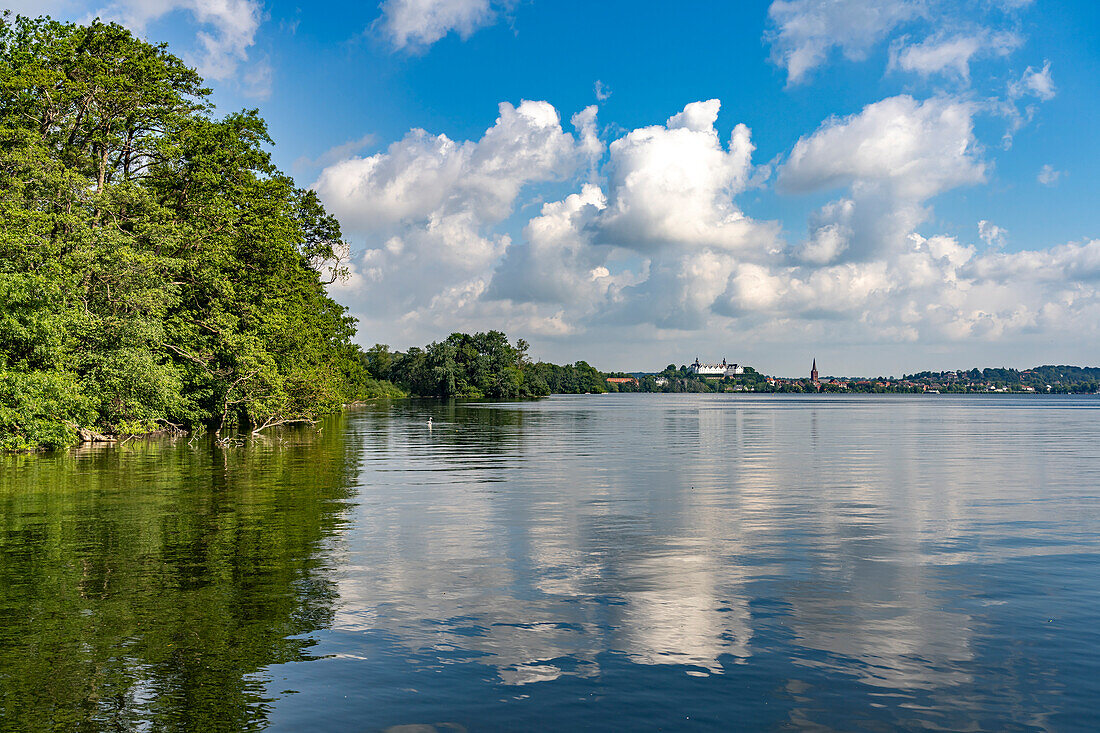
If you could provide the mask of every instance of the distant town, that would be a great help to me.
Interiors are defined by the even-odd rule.
[[[816,359],[812,359],[807,376],[799,378],[769,376],[756,371],[753,367],[726,361],[707,363],[696,358],[691,364],[676,366],[672,363],[658,373],[613,373],[606,378],[610,391],[629,392],[753,392],[776,393],[833,393],[986,394],[1008,393],[1023,394],[1095,394],[1100,392],[1100,367],[1040,366],[1029,369],[994,368],[942,371],[926,371],[895,377],[820,376]]]

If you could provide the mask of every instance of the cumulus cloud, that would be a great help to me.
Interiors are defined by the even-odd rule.
[[[329,210],[337,216],[350,236],[366,243],[366,251],[353,262],[353,278],[342,286],[346,293],[355,293],[362,307],[387,315],[463,307],[475,301],[487,290],[490,270],[512,242],[510,237],[492,229],[511,214],[521,190],[529,184],[570,178],[603,149],[595,133],[595,108],[588,108],[573,117],[577,135],[564,131],[557,110],[547,102],[524,101],[518,106],[502,102],[496,122],[476,141],[461,141],[415,129],[377,155],[350,158],[325,167],[314,186]]]
[[[655,323],[666,328],[693,328],[702,323],[737,262],[767,259],[778,254],[778,225],[747,218],[733,200],[751,184],[753,176],[751,132],[742,124],[735,125],[725,146],[715,126],[720,108],[718,99],[692,103],[662,124],[630,131],[609,146],[610,155],[602,170],[607,192],[590,183],[579,194],[545,206],[541,216],[529,222],[522,241],[512,245],[495,275],[488,295],[518,302],[569,302],[573,316],[581,312],[604,323]]]
[[[85,20],[99,17],[106,21],[115,21],[139,33],[144,33],[148,25],[174,12],[187,12],[199,26],[197,41],[201,50],[194,59],[200,73],[207,79],[222,80],[233,78],[237,73],[239,65],[248,60],[248,50],[255,42],[255,37],[264,15],[262,5],[258,0],[116,0],[91,12]],[[270,87],[270,67],[265,64],[249,70],[245,89],[257,96],[266,96]]]
[[[855,213],[855,202],[851,199],[841,199],[827,204],[811,216],[810,236],[796,254],[799,259],[805,262],[821,265],[834,261],[847,250],[853,237],[853,221]]]
[[[584,159],[585,145],[592,145],[590,128],[582,131],[582,142],[563,130],[556,109],[546,102],[524,101],[517,107],[501,102],[497,120],[479,141],[454,141],[444,134],[434,135],[417,128],[379,154],[345,160],[325,168],[315,186],[329,207],[350,230],[369,234],[402,222],[424,222],[435,214],[471,213],[480,223],[498,222],[507,216],[521,187],[530,182],[557,179],[570,175]],[[588,123],[589,116],[578,119]]]
[[[786,190],[801,192],[830,188],[855,182],[882,184],[903,198],[924,199],[955,186],[984,181],[986,166],[980,156],[980,148],[973,132],[974,105],[968,101],[950,98],[934,98],[922,102],[903,94],[868,105],[858,114],[829,120],[810,136],[799,139],[780,172],[779,182]]]
[[[580,193],[570,195],[563,200],[544,204],[540,214],[529,221],[524,230],[522,241],[509,249],[507,256],[494,275],[489,293],[490,297],[521,302],[560,304],[577,304],[603,294],[611,282],[610,271],[604,264],[609,253],[591,243],[589,234],[600,213],[606,208],[606,199],[599,187],[586,183]]]
[[[747,218],[733,202],[733,196],[745,190],[752,177],[751,155],[754,149],[749,129],[743,124],[735,125],[727,146],[723,147],[715,126],[720,107],[719,99],[691,103],[664,124],[639,128],[610,144],[610,159],[604,171],[608,180],[608,206],[599,223],[601,241],[648,254],[668,244],[746,251],[759,250],[774,236],[774,229]]]
[[[805,80],[810,71],[823,64],[832,49],[839,48],[848,59],[861,60],[873,46],[882,41],[895,29],[923,13],[923,3],[918,0],[775,0],[769,8],[769,18],[776,28],[766,36],[772,45],[772,61],[787,71],[789,84],[796,84]]]
[[[923,202],[948,189],[984,181],[987,167],[973,131],[974,105],[966,100],[938,97],[922,102],[903,95],[871,104],[855,115],[828,120],[810,136],[800,138],[780,170],[778,182],[782,191],[800,193],[848,187],[846,198],[824,206],[811,220],[809,238],[796,254],[804,261],[823,265],[841,259],[865,259],[904,245],[906,237],[929,215]]]
[[[1008,283],[1015,282],[1043,283],[1080,294],[1087,292],[1094,298],[1100,281],[1100,240],[1092,240],[1082,243],[1070,243],[1043,250],[1025,251],[1013,253],[994,253],[975,261],[969,269],[969,274],[980,280]]]
[[[316,183],[322,198],[367,250],[353,262],[356,276],[337,293],[364,321],[367,337],[410,343],[438,337],[450,329],[501,327],[529,337],[606,347],[610,338],[673,339],[704,332],[715,338],[880,343],[989,341],[1066,328],[1093,333],[1100,310],[1100,242],[1073,243],[1044,250],[1009,253],[1000,248],[1006,232],[986,219],[979,223],[975,239],[983,248],[945,236],[925,236],[916,231],[928,218],[928,199],[953,187],[983,181],[988,167],[972,134],[972,105],[960,99],[895,97],[875,103],[848,117],[831,119],[797,142],[778,174],[782,189],[799,193],[844,187],[844,193],[812,214],[806,239],[789,247],[776,223],[752,219],[736,202],[754,183],[751,134],[745,126],[732,123],[728,136],[719,131],[717,100],[693,102],[662,124],[627,131],[604,150],[596,134],[593,107],[572,116],[573,131],[563,129],[557,111],[543,101],[501,106],[499,118],[479,140],[461,142],[415,130],[376,155],[354,158],[329,166]],[[574,192],[552,197],[531,214],[516,211],[525,189],[570,180]]]
[[[974,105],[962,99],[940,97],[920,102],[905,96],[882,100],[849,117],[827,120],[815,133],[798,141],[780,170],[779,185],[788,192],[807,192],[847,186],[846,196],[823,207],[811,217],[809,237],[794,250],[791,264],[768,263],[739,266],[713,310],[744,322],[758,319],[791,327],[814,320],[835,324],[834,334],[862,333],[865,340],[948,342],[972,339],[993,340],[1045,330],[1096,329],[1089,321],[1100,309],[1097,286],[1099,247],[1093,242],[1018,253],[1000,252],[1008,232],[986,219],[978,223],[978,237],[989,249],[985,255],[949,236],[923,236],[915,230],[928,219],[927,200],[951,188],[983,182],[988,169],[973,131]]]
[[[1071,244],[1037,251],[975,255],[975,249],[947,236],[923,237],[912,233],[905,248],[887,259],[814,268],[803,267],[767,268],[756,265],[740,267],[715,309],[733,316],[753,314],[786,324],[787,330],[796,330],[798,321],[822,321],[836,324],[832,332],[850,337],[859,332],[868,341],[902,341],[949,342],[976,339],[992,340],[1041,330],[1070,332],[1078,328],[1096,331],[1089,319],[1100,313],[1100,243]]]
[[[725,290],[729,279],[740,265],[740,260],[730,252],[708,248],[688,250],[671,249],[648,261],[648,266],[639,281],[621,288],[598,316],[598,322],[609,325],[632,324],[645,324],[672,330],[696,330],[704,328],[712,318],[715,303]]]
[[[382,15],[379,20],[382,29],[396,49],[414,48],[426,48],[453,31],[465,40],[480,28],[490,24],[496,19],[497,12],[490,0],[386,0],[381,4]]]
[[[973,58],[983,56],[1006,56],[1023,43],[1019,35],[1009,32],[995,33],[986,29],[981,29],[970,33],[947,34],[942,31],[917,44],[910,44],[907,38],[900,39],[891,45],[889,68],[917,73],[926,77],[935,74],[946,74],[967,82],[970,77],[970,63]]]
[[[883,262],[849,263],[822,268],[765,268],[758,266],[741,267],[731,280],[717,309],[730,315],[751,315],[814,320],[843,318],[863,312],[877,296],[880,300],[896,288],[896,284],[889,276],[887,265]]]
[[[612,144],[605,166],[596,165],[606,150],[597,134],[594,106],[572,116],[573,133],[563,130],[557,111],[544,101],[501,105],[499,118],[480,140],[461,142],[415,129],[376,155],[349,158],[326,167],[314,187],[353,239],[366,240],[366,251],[353,262],[353,278],[342,286],[344,295],[360,302],[359,311],[396,318],[407,328],[448,319],[454,322],[492,314],[557,333],[571,332],[585,319],[628,321],[659,317],[672,328],[697,325],[726,286],[726,278],[740,259],[761,260],[777,253],[778,225],[746,218],[732,199],[753,183],[751,134],[746,126],[737,124],[724,145],[716,128],[718,100],[690,104],[663,124],[631,131]],[[591,179],[577,192],[544,204],[517,237],[496,230],[511,213],[524,186],[582,175]]]

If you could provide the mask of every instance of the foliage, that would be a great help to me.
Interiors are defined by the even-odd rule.
[[[1005,391],[1027,390],[1046,393],[1079,394],[1092,394],[1100,390],[1100,367],[1082,367],[1062,365],[1043,365],[1024,370],[1008,368],[992,368],[939,372],[926,371],[905,376],[906,379],[934,385],[943,392],[983,392],[993,388]]]
[[[91,412],[87,401],[83,398],[79,384],[72,375],[61,372],[23,371],[2,370],[0,374],[0,451],[29,450],[40,446],[54,448],[70,444],[75,440],[78,421],[87,421]]]
[[[615,388],[606,382],[607,375],[600,372],[584,361],[578,361],[570,365],[558,365],[542,362],[535,364],[533,370],[537,379],[546,384],[550,393],[562,394],[601,393]]]
[[[403,398],[408,396],[408,392],[389,381],[377,379],[369,376],[364,378],[363,384],[360,394],[360,399],[397,398]]]
[[[0,449],[64,445],[75,440],[77,426],[108,432],[145,432],[167,424],[228,428],[240,423],[258,425],[312,417],[366,393],[367,375],[353,343],[354,321],[325,293],[325,285],[342,275],[341,256],[346,252],[336,220],[325,212],[313,192],[299,189],[269,161],[267,129],[254,110],[213,119],[201,78],[161,45],[149,45],[118,25],[95,22],[86,26],[4,15],[0,24],[0,264]]]
[[[377,344],[364,352],[364,364],[370,375],[377,380],[387,380],[412,394],[424,397],[489,398],[507,399],[539,397],[554,393],[604,392],[608,389],[604,375],[583,361],[564,366],[531,361],[527,355],[529,344],[520,338],[513,347],[503,332],[491,331],[477,334],[452,333],[446,340],[433,343],[424,348],[414,347],[405,352],[391,352],[389,345]]]

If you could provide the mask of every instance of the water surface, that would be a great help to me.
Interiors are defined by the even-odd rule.
[[[1094,730],[1100,727],[1100,399],[1092,397],[609,395],[564,397],[526,403],[395,402],[372,405],[329,420],[320,432],[291,430],[242,447],[145,443],[43,456],[0,456],[0,730],[377,730],[410,725],[425,730],[810,728],[815,729]]]

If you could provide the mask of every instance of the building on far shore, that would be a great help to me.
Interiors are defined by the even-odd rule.
[[[725,359],[719,364],[701,363],[697,357],[694,363],[690,365],[690,370],[697,375],[707,377],[726,377],[744,374],[744,367],[738,364],[727,363]]]
[[[614,384],[638,384],[639,379],[632,377],[610,377],[605,380],[609,383]]]
[[[816,385],[819,384],[819,375],[818,370],[816,366],[816,358],[814,358],[811,370],[810,377],[812,383]]]

